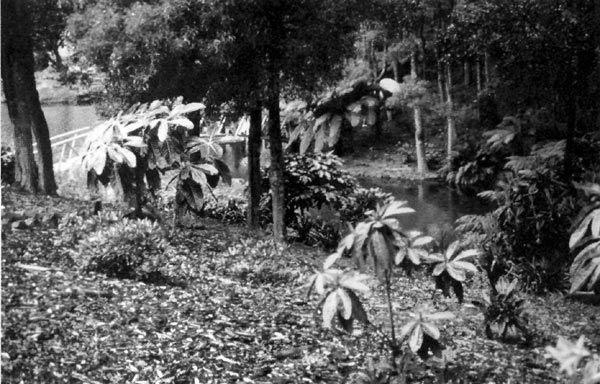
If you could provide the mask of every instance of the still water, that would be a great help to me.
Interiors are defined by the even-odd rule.
[[[378,187],[394,196],[397,200],[405,200],[411,208],[415,209],[416,213],[407,215],[400,220],[403,227],[422,231],[426,231],[430,225],[443,226],[448,225],[453,226],[455,220],[463,215],[472,214],[481,214],[489,211],[493,208],[488,204],[475,196],[469,196],[449,188],[442,183],[430,181],[418,182],[412,182],[389,180],[384,180],[377,178],[363,178],[358,179],[363,187]]]
[[[52,105],[44,105],[42,108],[48,124],[51,137],[61,133],[67,132],[78,128],[82,128],[87,126],[94,125],[99,119],[96,113],[96,108],[92,105],[77,105],[56,104]],[[13,129],[10,120],[6,103],[1,103],[1,110],[0,118],[1,126],[1,141],[2,145],[7,145],[12,146],[13,140]]]

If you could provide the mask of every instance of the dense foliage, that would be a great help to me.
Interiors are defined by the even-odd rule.
[[[136,220],[132,221],[126,219],[116,223],[110,227],[91,234],[88,238],[81,241],[76,252],[76,258],[84,264],[85,269],[106,274],[109,277],[128,278],[144,280],[149,280],[165,265],[164,258],[168,257],[165,235],[157,224],[146,220]]]
[[[285,160],[284,180],[286,188],[286,215],[290,221],[297,213],[302,214],[311,208],[320,209],[326,205],[336,210],[341,209],[344,205],[346,197],[351,194],[356,186],[356,180],[341,168],[341,159],[331,153],[314,153],[305,155],[287,154]],[[265,175],[263,182],[265,193],[262,200],[262,206],[266,209],[271,206],[268,179]]]
[[[174,97],[182,95],[185,100],[202,101],[211,109],[219,110],[221,103],[230,103],[244,110],[255,101],[248,97],[267,98],[261,88],[267,85],[270,68],[267,63],[283,70],[283,92],[293,91],[294,86],[313,88],[333,74],[327,71],[348,52],[353,41],[348,37],[353,27],[347,4],[317,1],[288,2],[282,7],[271,1],[246,1],[225,3],[214,1],[205,2],[172,0],[136,2],[106,1],[89,3],[79,9],[70,17],[68,30],[71,40],[82,54],[108,74],[109,103],[121,108],[129,103]],[[327,39],[312,39],[320,35],[327,35]],[[275,49],[278,57],[269,59]],[[301,47],[301,49],[286,49],[286,47]],[[274,20],[281,20],[278,28]],[[92,25],[86,21],[98,20]],[[277,28],[284,32],[280,37]]]
[[[170,170],[177,170],[168,183],[176,182],[176,191],[175,200],[177,212],[200,211],[204,203],[204,190],[214,188],[221,178],[229,184],[231,180],[228,167],[220,160],[223,155],[223,148],[214,141],[212,135],[207,138],[189,135],[195,124],[184,115],[204,109],[204,105],[200,103],[182,104],[176,100],[171,108],[158,101],[149,104],[135,105],[127,114],[120,114],[95,128],[87,142],[86,152],[83,159],[84,167],[88,173],[88,182],[91,186],[112,184],[121,189],[124,197],[135,210],[136,215],[140,217],[142,208],[148,201],[148,191],[156,196],[161,187],[161,175]]]
[[[569,242],[569,247],[571,252],[575,257],[570,268],[571,285],[570,294],[579,291],[589,291],[600,292],[600,184],[588,182],[583,184],[575,184],[577,188],[583,191],[589,200],[589,204],[583,207],[577,218],[574,220],[572,233]]]
[[[479,241],[486,251],[483,264],[487,270],[492,284],[495,285],[500,276],[508,274],[520,278],[527,288],[540,292],[551,290],[565,290],[568,284],[567,266],[571,264],[573,255],[569,256],[569,229],[581,203],[564,173],[565,145],[564,141],[533,145],[525,155],[506,157],[501,177],[494,191],[482,192],[480,196],[491,200],[499,206],[491,214],[484,217],[465,217],[460,219],[458,228],[461,232],[474,231],[482,236]],[[582,177],[583,170],[596,168],[598,160],[592,154],[597,151],[597,140],[584,138],[576,142],[578,156],[574,159],[579,168],[575,176]],[[509,144],[519,137],[510,131],[498,130],[488,140],[491,149],[495,144],[499,147]]]

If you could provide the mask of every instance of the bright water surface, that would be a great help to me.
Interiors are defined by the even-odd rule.
[[[77,105],[56,104],[52,105],[44,105],[42,108],[48,124],[51,137],[55,135],[95,124],[99,119],[96,113],[96,108],[92,105]],[[1,103],[1,112],[0,116],[1,128],[1,141],[2,145],[7,145],[12,146],[13,140],[13,128],[10,120],[6,103]]]
[[[406,228],[426,231],[430,225],[443,226],[448,225],[453,226],[455,220],[463,215],[472,214],[480,214],[490,211],[491,207],[475,196],[467,196],[438,182],[427,181],[419,183],[402,181],[384,180],[377,178],[361,178],[360,183],[365,187],[379,187],[386,192],[391,193],[397,200],[405,200],[411,208],[415,209],[416,213],[407,215],[401,219],[401,224]]]

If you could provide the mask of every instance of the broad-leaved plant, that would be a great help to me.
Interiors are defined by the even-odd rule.
[[[600,383],[600,355],[591,353],[584,345],[585,340],[582,336],[574,343],[559,335],[556,347],[551,346],[545,347],[548,353],[548,357],[552,357],[560,363],[560,372],[564,371],[571,379],[571,383],[596,384]],[[580,363],[586,359],[586,363],[582,366]],[[578,369],[582,368],[581,373],[578,375]]]
[[[461,249],[460,241],[453,241],[443,253],[433,253],[426,256],[426,262],[431,263],[433,267],[432,273],[435,278],[436,288],[441,289],[445,297],[450,297],[450,288],[452,288],[459,301],[463,303],[464,297],[464,289],[463,284],[467,277],[467,273],[476,273],[478,268],[469,260],[478,255],[480,251],[473,249]]]
[[[583,208],[574,223],[573,230],[569,242],[570,252],[576,256],[570,268],[571,285],[570,294],[580,291],[594,291],[600,294],[600,184],[596,183],[577,184],[576,182],[575,186],[586,194],[590,200],[590,204]]]

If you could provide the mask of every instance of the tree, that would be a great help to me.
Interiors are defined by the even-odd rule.
[[[564,0],[552,1],[517,0],[509,2],[480,2],[470,1],[456,8],[446,34],[446,53],[456,58],[479,52],[484,59],[485,78],[487,82],[493,80],[494,91],[507,113],[514,113],[528,109],[545,109],[553,115],[555,127],[546,127],[547,132],[537,132],[538,137],[561,136],[567,138],[567,151],[565,165],[565,174],[570,175],[573,138],[575,134],[596,129],[600,111],[600,96],[598,86],[599,60],[597,51],[600,44],[600,26],[598,19],[600,8],[597,1],[589,0],[574,2]],[[564,124],[567,128],[564,136],[557,127]]]
[[[260,106],[266,106],[269,111],[270,123],[271,172],[275,194],[274,203],[278,208],[283,206],[282,181],[283,162],[279,116],[279,101],[282,96],[303,96],[328,84],[338,74],[337,67],[351,51],[353,41],[350,34],[356,27],[353,17],[359,8],[352,2],[305,0],[295,2],[274,0],[235,0],[228,2],[200,2],[189,0],[163,0],[158,2],[124,3],[115,0],[94,3],[70,19],[69,29],[81,52],[109,74],[108,94],[121,104],[182,95],[186,101],[203,100],[209,112],[216,112],[223,102],[230,102],[237,114],[250,112],[253,128],[250,132],[257,134]],[[284,237],[283,210],[274,209],[274,230],[276,237],[280,239]],[[256,172],[257,160],[249,159],[250,173]],[[90,25],[87,21],[92,18],[99,21]],[[256,135],[252,135],[252,143],[256,144]]]
[[[415,148],[418,172],[423,176],[428,172],[425,153],[425,127],[423,127],[423,89],[418,89],[426,86],[421,79],[425,76],[425,60],[427,45],[431,31],[435,29],[434,19],[445,12],[445,6],[443,1],[397,1],[379,0],[374,2],[374,11],[370,16],[372,21],[378,22],[385,34],[383,54],[391,64],[394,79],[398,82],[400,81],[400,65],[409,64],[410,76],[405,78],[404,91],[405,101],[409,100],[412,108],[415,133]],[[387,69],[385,65],[387,61],[383,61],[383,74]]]
[[[66,69],[62,58],[58,49],[64,44],[65,36],[65,30],[69,16],[74,10],[74,1],[70,0],[37,0],[32,2],[31,17],[33,47],[35,52],[41,55],[44,60],[44,66],[49,63],[58,71],[62,71]]]
[[[413,106],[415,137],[415,146],[417,157],[417,169],[423,178],[428,171],[425,153],[425,145],[424,141],[425,133],[422,124],[422,116],[421,114],[422,108],[417,101]],[[416,58],[417,54],[415,49],[411,54],[411,81],[416,84],[418,80]]]
[[[247,221],[249,228],[255,228],[259,227],[260,211],[261,181],[260,156],[261,148],[262,118],[262,107],[260,102],[257,102],[255,106],[250,113],[250,124],[248,140],[248,171],[249,193],[248,204]]]
[[[2,79],[10,117],[15,131],[16,173],[16,181],[20,187],[29,192],[36,192],[40,189],[43,193],[51,195],[55,194],[57,189],[54,177],[52,153],[48,128],[40,103],[34,76],[34,66],[33,47],[30,28],[31,24],[30,18],[32,1],[7,0],[2,2]],[[32,131],[35,135],[40,156],[39,169],[39,179],[36,174],[32,145]]]
[[[269,135],[271,160],[270,177],[271,191],[273,198],[273,231],[275,239],[282,240],[285,236],[285,211],[283,171],[284,167],[279,105],[282,95],[291,96],[313,91],[333,80],[343,58],[353,51],[351,33],[356,27],[351,18],[352,3],[342,3],[334,1],[303,0],[297,1],[263,0],[247,1],[237,0],[225,7],[225,13],[229,18],[233,38],[230,42],[233,52],[238,47],[254,46],[248,69],[239,73],[249,76],[259,90],[265,90],[258,95],[266,102],[269,115]]]

